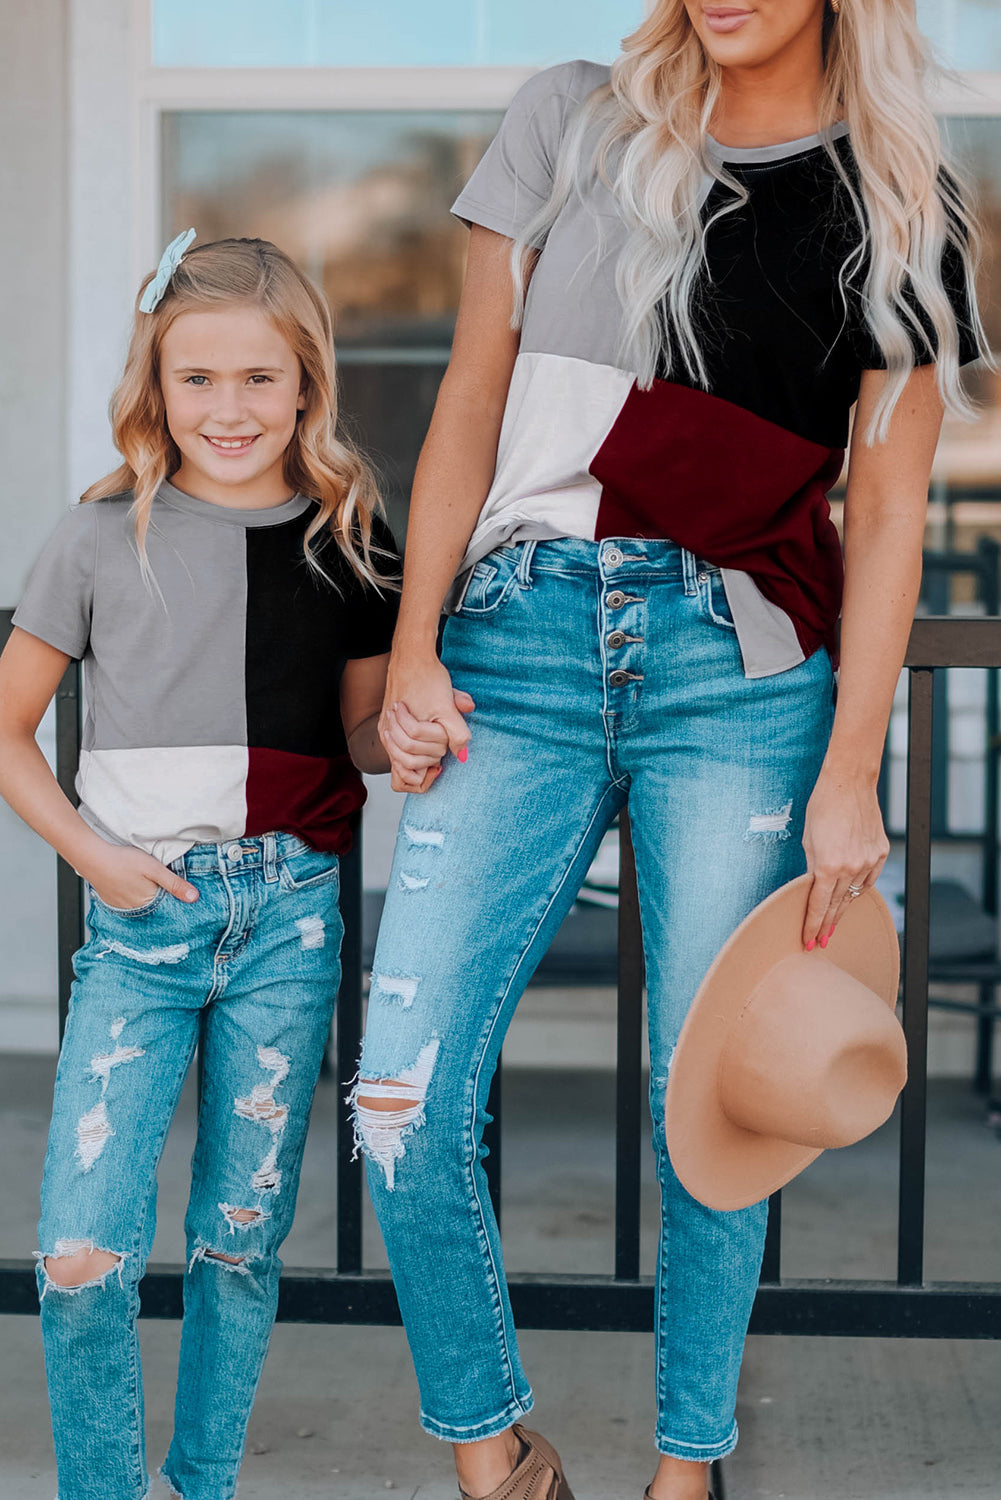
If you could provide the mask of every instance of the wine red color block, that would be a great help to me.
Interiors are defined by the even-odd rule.
[[[247,807],[246,836],[253,836],[277,829],[299,835],[314,848],[344,855],[352,845],[351,817],[364,803],[367,793],[361,778],[348,756],[323,758],[250,746],[246,791]]]
[[[805,656],[825,644],[836,659],[836,629],[843,583],[842,552],[825,494],[840,474],[845,451],[817,444],[724,399],[671,382],[657,380],[647,392],[634,385],[589,470],[603,486],[594,537],[669,538],[712,564],[748,572],[766,599],[788,612]]]

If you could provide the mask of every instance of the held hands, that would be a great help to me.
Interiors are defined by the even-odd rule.
[[[384,706],[379,722],[379,735],[391,761],[391,787],[398,792],[426,792],[441,772],[441,761],[449,750],[461,761],[466,761],[471,733],[462,716],[474,710],[475,703],[469,694],[453,688],[447,671],[436,658],[416,669],[391,664]]]
[[[198,891],[153,856],[135,847],[104,844],[93,859],[79,872],[87,879],[102,902],[109,907],[124,910],[135,909],[151,902],[161,887],[170,895],[187,903],[198,900]]]
[[[814,877],[803,931],[804,946],[811,951],[816,943],[825,948],[837,922],[852,899],[849,887],[859,890],[873,886],[890,852],[874,785],[869,779],[822,769],[806,810],[803,845],[807,858],[808,872]]]

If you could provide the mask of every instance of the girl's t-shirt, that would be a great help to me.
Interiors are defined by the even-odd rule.
[[[77,787],[82,816],[98,833],[115,843],[136,845],[168,863],[200,841],[218,842],[278,830],[296,833],[314,848],[343,854],[351,845],[351,817],[365,800],[365,787],[349,756],[339,708],[339,684],[345,661],[387,653],[391,644],[399,595],[362,585],[331,536],[323,537],[318,554],[331,582],[317,576],[303,556],[303,535],[316,511],[315,501],[300,495],[270,510],[232,509],[197,499],[165,482],[153,503],[147,550],[155,584],[148,586],[140,572],[128,495],[78,504],[63,518],[31,574],[13,623],[85,664],[86,710]],[[390,530],[376,517],[372,528],[379,574],[399,575],[399,556]]]
[[[701,388],[676,365],[642,391],[622,354],[622,311],[614,271],[628,231],[612,191],[592,172],[584,191],[573,191],[544,240],[529,286],[518,354],[507,398],[494,477],[447,605],[456,609],[474,564],[497,545],[529,538],[669,538],[721,569],[747,677],[787,670],[825,644],[837,665],[836,631],[843,583],[842,554],[826,498],[843,465],[850,413],[863,371],[885,363],[866,322],[861,294],[849,288],[847,315],[837,285],[842,263],[861,238],[855,211],[820,134],[762,148],[730,148],[707,137],[706,147],[747,190],[747,202],[709,226],[708,221],[732,196],[732,189],[706,173],[701,196],[707,267],[698,277],[692,316],[707,367],[708,389]],[[516,238],[549,198],[560,143],[577,106],[610,77],[609,67],[579,60],[537,73],[517,93],[495,138],[451,210],[461,219]],[[977,357],[960,254],[947,245],[942,275],[958,321],[961,364]],[[834,149],[850,176],[856,168],[845,122],[830,131]],[[584,141],[585,160],[601,129],[594,125]],[[917,363],[934,358],[914,336]]]

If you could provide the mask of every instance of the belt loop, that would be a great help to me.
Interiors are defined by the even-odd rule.
[[[698,569],[698,563],[696,557],[689,549],[681,547],[684,586],[686,595],[695,595],[698,591],[697,577]]]
[[[537,539],[530,539],[522,543],[516,575],[519,586],[526,589],[531,587],[531,564],[537,544]]]
[[[277,861],[277,841],[274,833],[270,832],[263,835],[262,839],[263,871],[265,881],[271,883],[278,880]]]

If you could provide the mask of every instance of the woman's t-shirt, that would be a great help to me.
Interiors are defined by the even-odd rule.
[[[202,501],[164,483],[153,503],[148,542],[153,588],[140,575],[129,495],[79,504],[65,516],[37,562],[13,622],[85,665],[86,710],[77,787],[81,813],[92,828],[112,842],[136,845],[168,863],[200,841],[218,842],[278,830],[296,833],[316,849],[344,853],[351,844],[350,818],[365,800],[364,784],[349,757],[339,706],[339,682],[346,661],[388,652],[396,619],[397,593],[362,585],[328,534],[317,553],[332,582],[319,578],[303,557],[303,537],[317,506],[303,495],[268,510],[232,509]],[[376,518],[372,541],[389,556],[375,558],[380,574],[399,574],[398,552],[389,529]]]
[[[623,359],[615,266],[627,232],[612,191],[593,174],[586,193],[573,192],[546,237],[529,286],[520,344],[503,418],[495,475],[448,602],[455,609],[472,565],[499,544],[530,538],[670,538],[721,569],[748,677],[787,670],[825,644],[835,659],[843,577],[842,553],[826,498],[843,465],[849,418],[863,370],[886,364],[866,324],[860,293],[849,291],[847,318],[838,287],[839,268],[860,237],[855,211],[819,134],[763,148],[730,148],[707,137],[707,148],[748,191],[748,201],[707,228],[707,272],[699,275],[692,316],[707,368],[708,390],[690,381],[681,365],[643,391]],[[535,74],[517,93],[495,138],[451,210],[464,220],[516,238],[549,197],[560,140],[576,107],[611,75],[608,67],[579,60]],[[961,364],[977,357],[959,254],[947,246],[942,272],[959,323]],[[706,173],[700,210],[703,224],[733,195],[728,187]],[[845,123],[829,132],[849,175],[855,167]],[[915,336],[917,362],[932,358]]]

